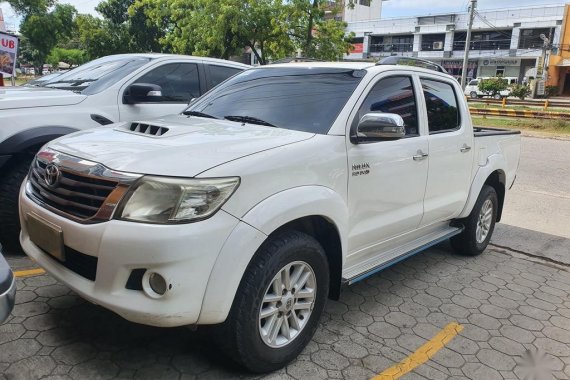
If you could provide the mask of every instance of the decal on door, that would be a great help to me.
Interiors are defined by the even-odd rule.
[[[363,163],[357,164],[353,164],[352,167],[352,177],[366,175],[370,174],[370,165],[367,161]]]

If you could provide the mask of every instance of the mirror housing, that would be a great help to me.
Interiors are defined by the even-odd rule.
[[[352,143],[356,144],[364,142],[368,142],[388,140],[394,140],[403,138],[406,134],[405,127],[405,123],[401,116],[397,114],[387,113],[366,113],[360,120],[358,124],[351,134],[350,138]]]
[[[123,94],[123,104],[132,104],[150,102],[156,102],[162,100],[162,90],[160,86],[155,84],[143,83],[135,83],[128,86],[125,90]]]

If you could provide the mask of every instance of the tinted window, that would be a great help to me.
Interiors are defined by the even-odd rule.
[[[221,119],[227,116],[248,116],[257,118],[281,128],[324,134],[328,133],[333,123],[360,81],[365,72],[361,70],[355,70],[324,68],[268,67],[247,70],[231,78],[214,89],[188,108],[188,111],[202,112]]]
[[[88,95],[94,94],[102,91],[114,84],[119,80],[132,73],[150,61],[150,58],[133,56],[125,56],[120,55],[101,58],[87,63],[71,70],[45,82],[40,86],[81,92]]]
[[[162,101],[166,102],[187,103],[193,98],[197,98],[201,95],[199,78],[197,65],[192,63],[171,63],[156,68],[137,79],[135,83],[146,83],[159,85],[162,89]]]
[[[449,84],[442,82],[425,79],[421,80],[425,99],[428,117],[428,124],[430,133],[453,130],[459,128],[460,122],[457,100],[453,86]]]
[[[209,65],[210,77],[211,87],[214,87],[221,83],[230,77],[244,70],[243,69],[215,65]]]
[[[476,86],[478,85],[478,81],[476,80],[474,80],[470,82],[469,85],[472,86]]]
[[[412,136],[419,135],[419,131],[417,113],[417,106],[412,81],[410,77],[402,77],[393,77],[382,79],[376,83],[366,98],[359,110],[355,124],[367,113],[373,112],[380,113],[392,113],[400,115],[404,120],[405,124],[406,134]]]

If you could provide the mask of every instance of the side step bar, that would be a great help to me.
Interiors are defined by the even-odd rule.
[[[464,226],[451,226],[444,231],[437,234],[438,236],[428,242],[424,242],[415,248],[409,249],[409,247],[405,247],[406,251],[390,260],[382,262],[375,266],[371,267],[367,265],[368,268],[360,273],[356,273],[348,278],[343,278],[342,281],[343,285],[351,285],[367,278],[387,268],[400,262],[425,250],[450,238],[463,232]],[[349,271],[353,273],[359,269]],[[431,239],[434,236],[430,236]]]

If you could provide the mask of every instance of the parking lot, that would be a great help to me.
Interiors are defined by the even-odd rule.
[[[378,376],[383,379],[501,379],[570,378],[570,189],[570,141],[524,138],[522,160],[515,188],[507,201],[503,223],[498,225],[493,244],[483,255],[471,259],[454,255],[446,243],[422,253],[343,291],[340,302],[329,302],[320,327],[313,340],[300,357],[286,368],[263,378],[274,379],[368,379]],[[132,378],[149,379],[256,378],[229,364],[211,343],[208,330],[192,331],[188,328],[158,329],[129,323],[111,312],[84,301],[48,275],[37,271],[33,262],[23,256],[10,256],[9,261],[19,275],[17,301],[12,317],[0,329],[0,378],[13,379],[105,379]]]

